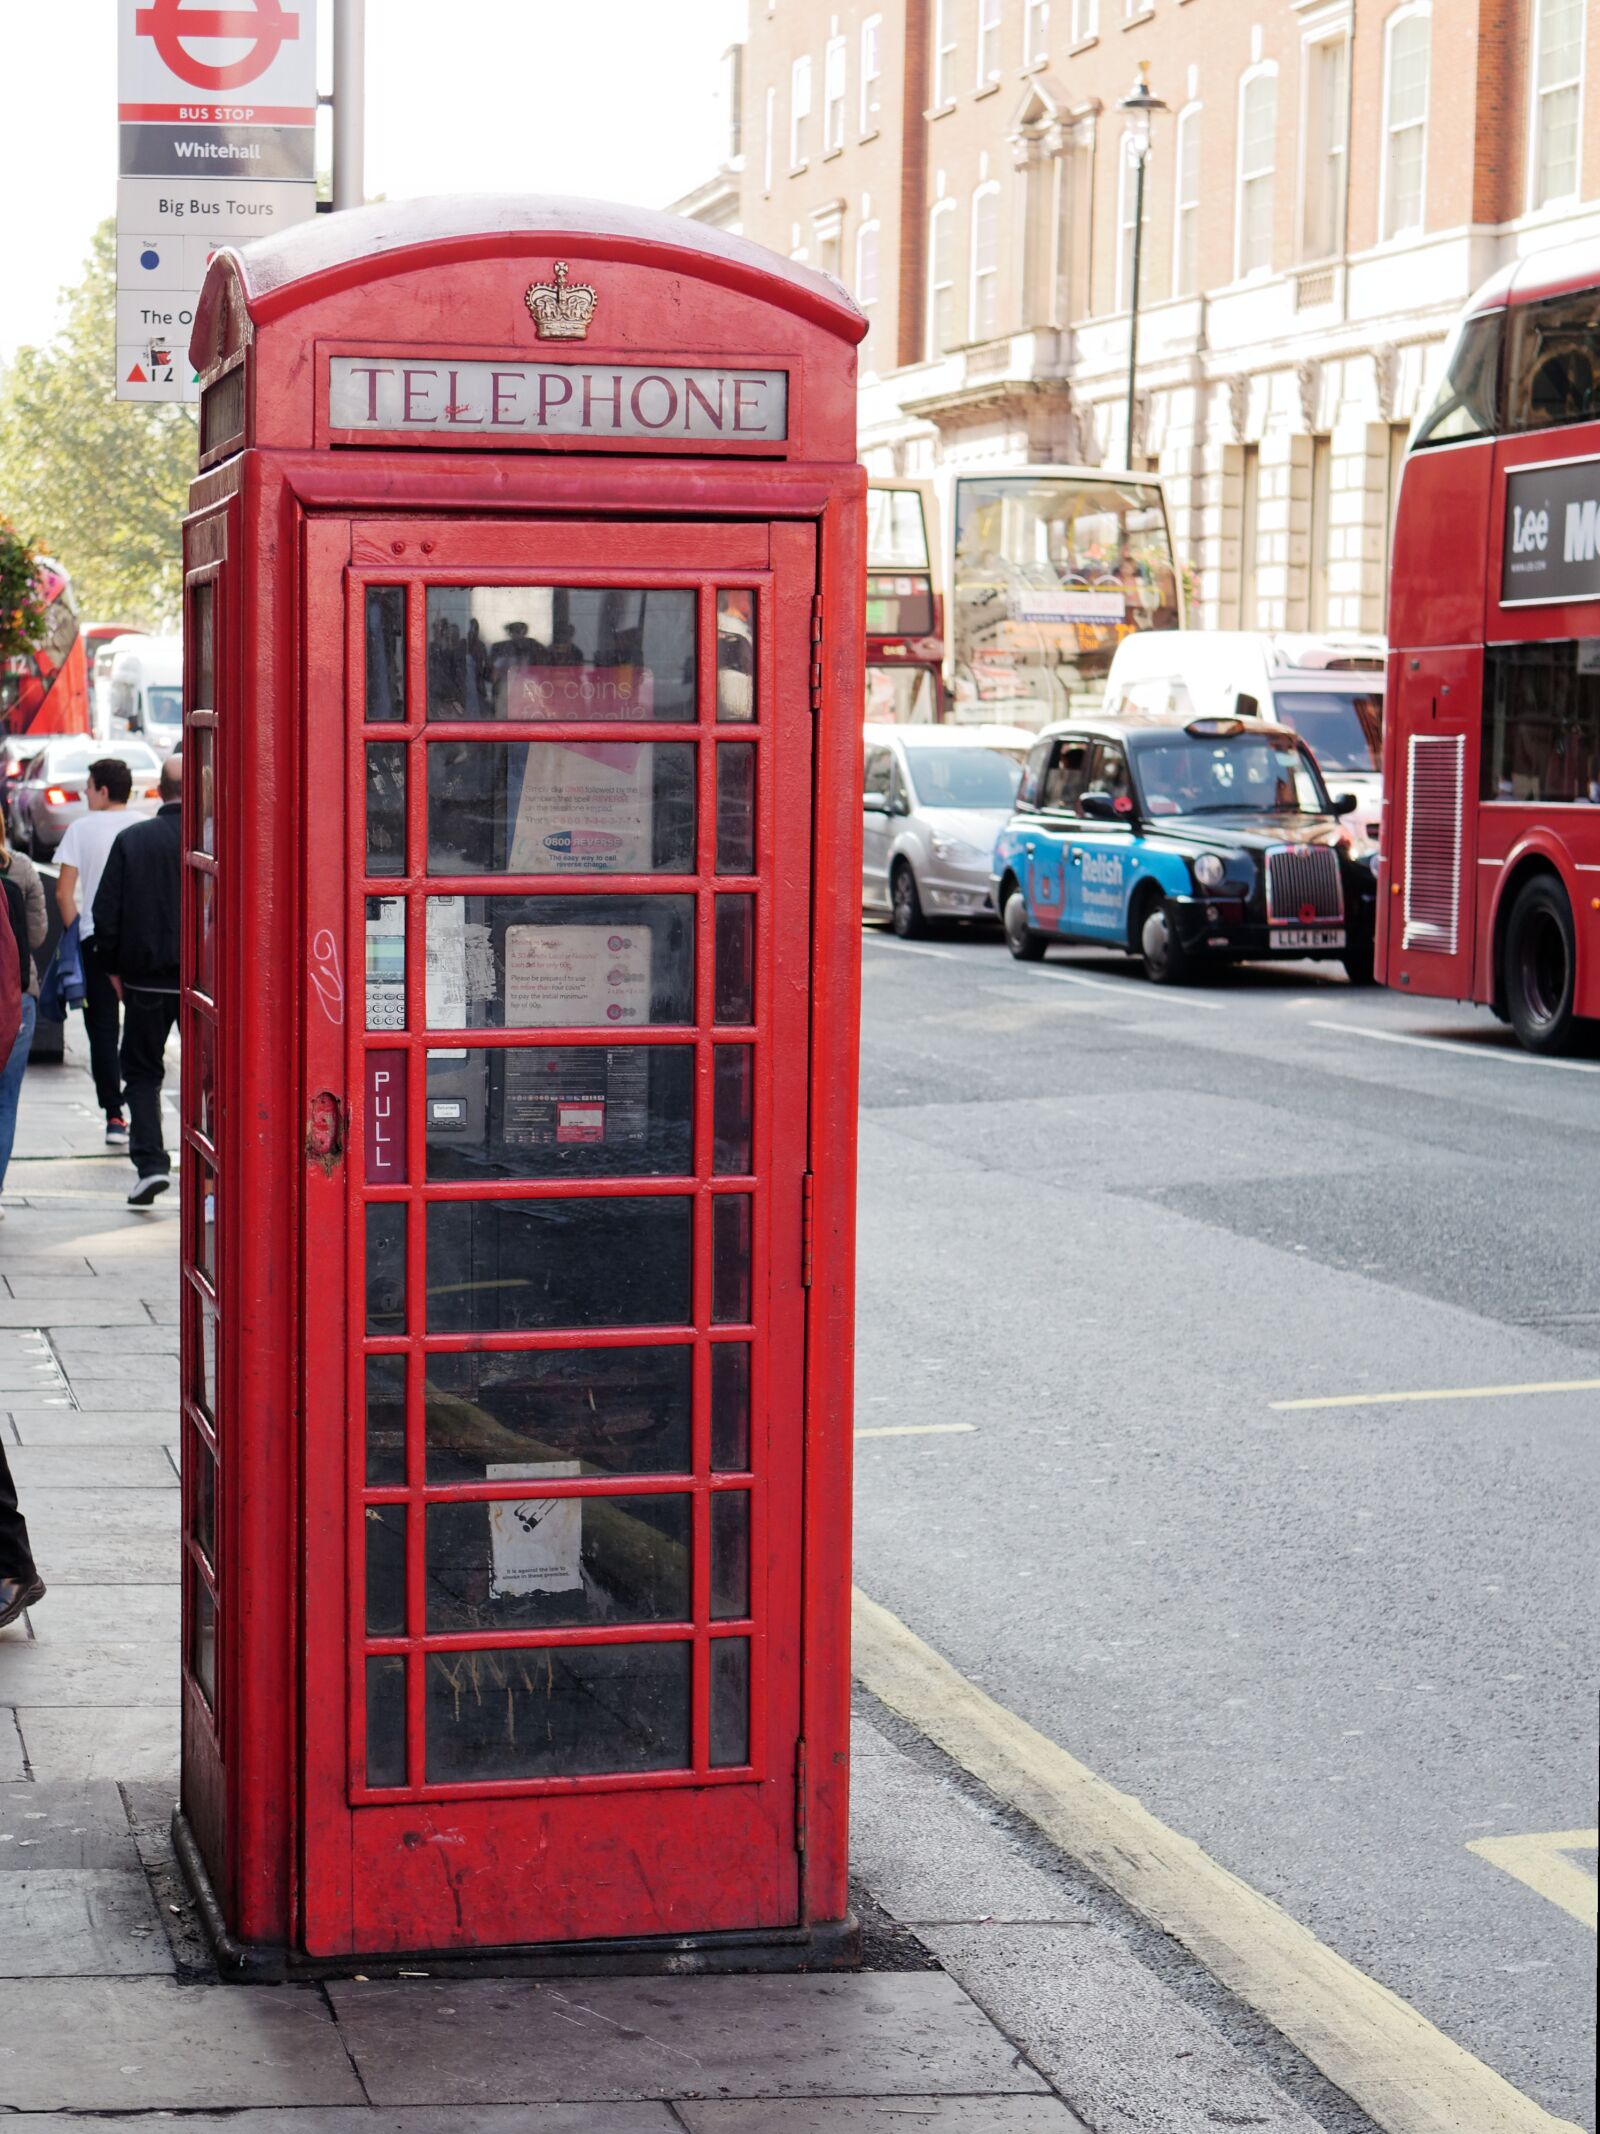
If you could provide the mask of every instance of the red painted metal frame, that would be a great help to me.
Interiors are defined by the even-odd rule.
[[[351,1784],[346,1589],[360,1406],[349,1399],[364,1327],[346,1258],[304,1242],[344,1237],[360,1174],[364,1094],[359,885],[340,838],[313,834],[359,798],[361,730],[346,719],[345,579],[518,576],[552,520],[583,521],[618,562],[611,583],[645,583],[640,571],[763,588],[764,658],[790,689],[807,673],[813,588],[823,598],[820,710],[797,727],[806,747],[757,789],[767,840],[756,893],[808,900],[809,959],[767,957],[758,1019],[787,1016],[797,1037],[784,1062],[804,1119],[804,1154],[761,1220],[798,1283],[801,1167],[813,1177],[814,1283],[803,1299],[803,1348],[782,1367],[805,1407],[791,1478],[767,1478],[795,1520],[792,1624],[767,1660],[769,1703],[793,1703],[803,1752],[798,1797],[702,1849],[699,1890],[707,1926],[749,1922],[739,1883],[752,1852],[804,1833],[780,1915],[811,1926],[844,1918],[857,990],[863,478],[853,462],[854,314],[818,279],[753,253],[726,263],[634,223],[622,236],[521,233],[432,243],[266,275],[225,255],[209,278],[194,347],[207,381],[244,362],[245,445],[194,484],[185,564],[216,571],[218,1482],[216,1720],[185,1671],[183,1806],[229,1932],[249,1947],[398,1950],[442,1889],[439,1837],[465,1812],[499,1832],[491,1872],[515,1877],[543,1860],[545,1916],[484,1909],[454,1942],[595,1931],[597,1888],[619,1889],[603,1932],[627,1931],[628,1878],[661,1819],[704,1823],[709,1803],[777,1793],[771,1737],[748,1778],[700,1769],[676,1783],[570,1781],[365,1807]],[[613,331],[583,356],[632,362],[638,349],[790,369],[791,437],[765,457],[554,454],[360,446],[315,450],[316,343],[560,355],[533,342],[520,291],[554,247],[601,290]],[[467,893],[715,893],[704,873],[685,879],[496,878],[426,884]],[[307,1156],[313,1095],[337,1090],[349,1106],[342,1164]],[[422,1185],[420,1088],[412,1065],[410,1185],[361,1198],[470,1199],[474,1188]],[[769,870],[774,827],[810,816],[802,864]],[[197,1277],[185,1271],[184,1390],[197,1383]],[[701,729],[701,869],[714,833],[710,728]],[[418,1842],[368,1853],[364,1820],[401,1817]],[[702,1544],[711,1483],[701,1397],[694,1450]],[[584,1033],[473,1032],[473,1045],[582,1041]],[[678,1486],[671,1476],[568,1485],[602,1495]],[[703,1063],[696,1100],[697,1153],[708,1162],[709,1079]],[[752,1536],[752,1568],[785,1553],[771,1522]],[[709,1042],[666,1027],[629,1031],[629,1042]],[[768,553],[754,568],[717,544],[755,539]],[[634,1329],[567,1337],[567,1345],[638,1340]],[[418,1054],[445,1032],[373,1042]],[[558,1346],[563,1336],[506,1336],[492,1346]],[[535,734],[498,721],[479,734],[501,742]],[[697,1604],[697,1646],[724,1632]],[[700,1219],[695,1276],[705,1283],[708,1223]],[[712,666],[714,621],[702,616],[702,669]],[[185,1120],[194,1119],[194,1064],[185,1058]],[[704,1008],[711,977],[703,940],[696,975]],[[744,1184],[700,1177],[700,1200]],[[474,1346],[460,1335],[426,1337],[430,1350]],[[485,1197],[540,1197],[502,1180]],[[709,1573],[696,1549],[697,1603]],[[674,739],[665,721],[636,738]],[[185,926],[197,923],[188,869]],[[407,976],[421,985],[419,940]]]

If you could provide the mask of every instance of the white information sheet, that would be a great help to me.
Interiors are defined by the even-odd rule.
[[[605,743],[567,745],[551,743],[529,747],[507,866],[511,874],[578,872],[648,872],[652,857],[653,754],[649,744]]]
[[[430,1028],[448,1029],[465,1027],[467,1016],[467,935],[464,898],[456,897],[430,897],[426,903],[427,916],[425,942],[426,1020]]]
[[[564,1497],[493,1501],[489,1504],[492,1550],[490,1598],[499,1599],[534,1593],[558,1593],[582,1588],[581,1559],[583,1498]],[[484,1471],[488,1481],[573,1478],[582,1471],[578,1460],[537,1463],[490,1463]]]
[[[520,925],[506,930],[506,1028],[643,1024],[650,1018],[653,937],[646,927],[575,923],[551,926]]]

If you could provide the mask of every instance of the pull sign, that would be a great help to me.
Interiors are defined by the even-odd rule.
[[[405,1121],[406,1117],[407,1053],[399,1048],[368,1051],[366,1057],[365,1162],[366,1183],[376,1185],[403,1185],[408,1182]]]
[[[312,1098],[307,1123],[305,1144],[308,1160],[320,1162],[326,1175],[331,1175],[334,1164],[343,1153],[342,1115],[338,1098],[332,1091],[321,1091]]]

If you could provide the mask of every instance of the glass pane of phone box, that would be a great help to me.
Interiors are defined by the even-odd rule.
[[[696,594],[691,588],[431,587],[427,595],[427,661],[428,717],[433,720],[694,721],[696,714]]]
[[[434,1633],[685,1621],[691,1613],[690,1556],[691,1500],[687,1493],[628,1496],[539,1496],[541,1478],[571,1477],[572,1462],[497,1462],[494,1479],[520,1484],[525,1494],[497,1500],[430,1504],[426,1514],[426,1628]]]
[[[690,1764],[691,1645],[681,1639],[656,1642],[487,1649],[428,1655],[426,1680],[426,1779],[431,1784],[446,1784],[682,1769]]]
[[[690,1319],[692,1284],[692,1200],[685,1194],[628,1197],[437,1201],[427,1208],[427,1325],[429,1332],[490,1332],[688,1325]]]
[[[434,741],[428,748],[428,871],[435,875],[510,875],[692,873],[695,866],[695,748],[688,743]]]
[[[634,898],[601,896],[430,896],[426,901],[427,1025],[431,1030],[610,1027],[692,1022],[694,1004],[694,900],[691,896],[669,894]]]
[[[428,1054],[426,1120],[428,1180],[432,1182],[494,1177],[523,1178],[690,1175],[692,1168],[694,1053],[689,1045],[561,1046],[437,1050]]]
[[[424,1417],[427,1479],[431,1485],[499,1480],[498,1469],[513,1464],[565,1461],[574,1475],[674,1474],[690,1472],[693,1353],[689,1345],[653,1345],[430,1354],[425,1363]]]

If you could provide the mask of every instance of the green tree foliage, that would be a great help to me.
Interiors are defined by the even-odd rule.
[[[162,630],[178,626],[181,587],[180,523],[197,460],[197,416],[191,405],[118,403],[115,398],[115,232],[109,219],[98,228],[80,281],[63,293],[66,311],[61,331],[49,346],[22,348],[0,382],[0,509],[34,545],[58,559],[74,581],[81,615]]]

